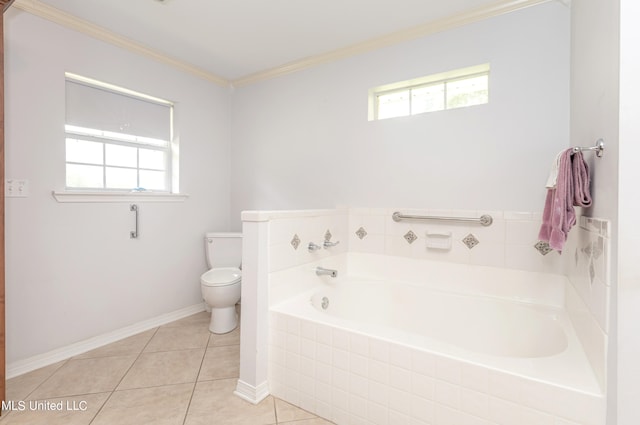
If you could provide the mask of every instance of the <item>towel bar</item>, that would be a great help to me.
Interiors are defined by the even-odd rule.
[[[574,147],[573,149],[573,153],[581,152],[586,151],[596,151],[596,156],[600,159],[603,155],[604,147],[604,143],[603,139],[598,139],[595,146],[591,147]]]

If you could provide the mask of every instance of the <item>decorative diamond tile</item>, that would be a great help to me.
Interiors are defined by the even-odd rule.
[[[294,234],[293,238],[292,238],[291,242],[290,242],[293,247],[293,248],[297,250],[299,246],[301,241],[300,240],[297,234]]]
[[[324,240],[326,241],[330,241],[332,237],[332,235],[329,229],[328,228],[324,236]]]
[[[410,244],[412,244],[418,238],[416,234],[413,231],[409,230],[404,236],[405,240]]]
[[[548,242],[542,241],[538,241],[534,246],[538,251],[541,255],[546,255],[553,250],[549,245]],[[577,263],[577,259],[576,257],[576,261]]]
[[[470,249],[471,249],[476,246],[479,242],[479,240],[472,234],[470,234],[463,238],[462,242]]]
[[[360,239],[362,240],[367,234],[366,230],[362,227],[360,227],[355,233],[359,238]]]

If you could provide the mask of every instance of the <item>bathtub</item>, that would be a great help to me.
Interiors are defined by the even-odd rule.
[[[398,425],[402,424],[457,425],[471,424],[494,425],[550,425],[561,424],[604,425],[605,399],[564,308],[564,294],[569,288],[562,276],[368,254],[349,253],[270,274],[269,386],[272,394],[340,425],[359,424]],[[316,277],[314,270],[316,266],[338,269],[338,278]]]

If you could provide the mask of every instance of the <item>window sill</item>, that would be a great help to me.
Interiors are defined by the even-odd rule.
[[[60,203],[115,203],[120,202],[124,203],[131,202],[184,202],[189,195],[183,194],[152,192],[95,192],[73,191],[52,191],[53,197]]]

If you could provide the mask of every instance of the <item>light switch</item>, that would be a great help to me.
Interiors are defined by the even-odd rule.
[[[5,179],[5,197],[28,197],[29,193],[29,181],[26,179]]]

